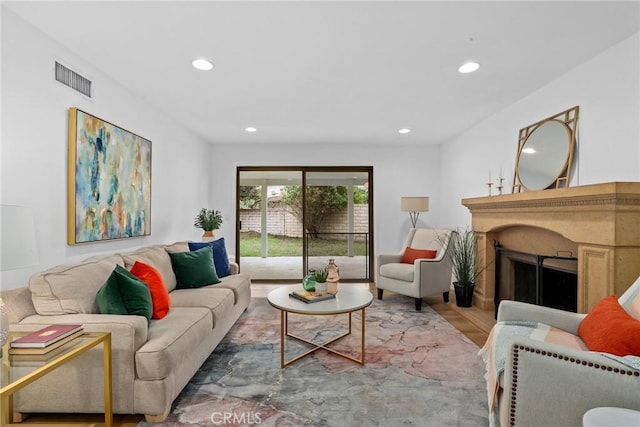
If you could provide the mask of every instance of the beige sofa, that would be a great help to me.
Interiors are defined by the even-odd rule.
[[[144,414],[148,422],[162,421],[168,415],[173,401],[248,306],[251,296],[249,276],[238,273],[238,264],[231,263],[231,275],[221,278],[221,283],[194,289],[176,289],[176,278],[173,272],[169,253],[190,251],[186,241],[169,245],[154,245],[129,253],[95,257],[76,264],[58,266],[33,276],[26,287],[3,292],[1,297],[7,305],[11,330],[35,330],[52,323],[83,323],[85,331],[108,331],[112,333],[113,413],[128,414]],[[15,412],[104,413],[101,347],[97,348],[44,377],[17,394],[14,404]],[[98,314],[95,295],[118,263],[128,269],[136,260],[153,266],[160,272],[171,299],[171,309],[165,318],[150,321],[141,316]]]

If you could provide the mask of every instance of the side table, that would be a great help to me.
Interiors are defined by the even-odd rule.
[[[17,337],[28,334],[28,332],[12,332],[2,350],[2,374],[0,378],[0,427],[4,427],[13,423],[13,394],[47,374],[101,344],[103,345],[104,404],[105,408],[105,427],[111,427],[113,422],[112,407],[112,371],[111,348],[111,332],[85,332],[80,336],[61,347],[61,351],[54,350],[55,354],[51,358],[40,360],[30,360],[25,369],[24,362],[28,359],[19,355],[9,355],[8,351],[11,341]]]
[[[612,407],[598,407],[588,410],[583,417],[583,427],[606,427],[610,426],[621,427],[636,427],[640,426],[640,412],[633,410],[624,408]]]

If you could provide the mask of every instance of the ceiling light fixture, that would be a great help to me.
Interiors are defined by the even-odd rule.
[[[480,66],[480,64],[476,62],[467,62],[459,67],[458,70],[461,73],[470,73],[474,72],[478,70]]]
[[[407,134],[411,132],[411,130],[407,128],[403,128],[398,130],[398,133],[403,134]]]
[[[193,67],[199,70],[206,71],[210,70],[213,68],[213,64],[208,60],[204,58],[198,58],[192,61],[192,63]]]
[[[248,132],[253,133],[251,132],[256,132],[257,130],[257,128],[253,127],[249,127],[245,128],[245,131]]]

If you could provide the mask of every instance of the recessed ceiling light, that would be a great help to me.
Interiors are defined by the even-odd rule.
[[[458,71],[461,73],[470,73],[474,72],[478,70],[480,66],[480,64],[476,62],[468,62],[459,67]]]
[[[403,128],[398,130],[398,132],[401,134],[406,134],[411,132],[411,130],[407,128]]]
[[[245,131],[248,132],[256,132],[257,130],[257,128],[253,127],[249,127],[245,128]]]
[[[204,58],[198,58],[192,61],[192,63],[193,67],[199,70],[207,71],[212,69],[213,68],[213,64],[208,60]]]

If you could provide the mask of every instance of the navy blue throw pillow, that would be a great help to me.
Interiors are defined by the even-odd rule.
[[[222,238],[208,242],[188,242],[190,252],[191,251],[195,251],[204,247],[212,247],[213,259],[216,271],[219,278],[227,276],[231,274],[229,261],[224,238]]]

